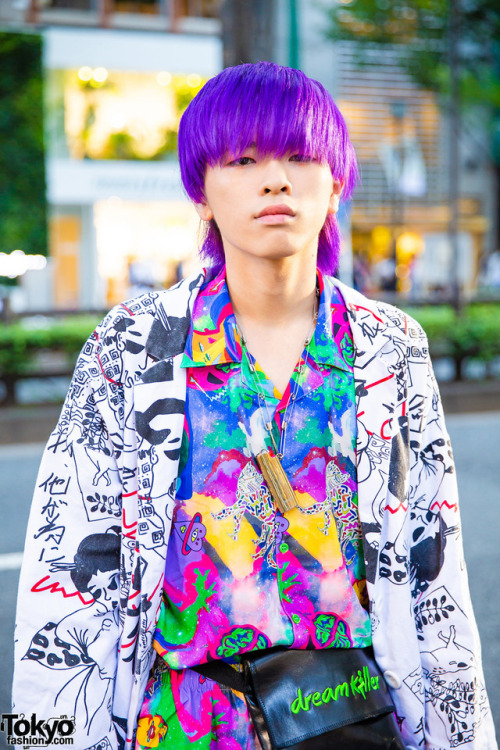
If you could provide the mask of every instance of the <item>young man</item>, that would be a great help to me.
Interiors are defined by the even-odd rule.
[[[334,279],[340,245],[336,215],[340,198],[349,198],[357,179],[356,159],[342,117],[324,88],[301,73],[266,62],[227,69],[207,83],[183,115],[178,142],[183,183],[207,229],[202,251],[211,267],[165,292],[147,294],[112,311],[84,346],[61,418],[49,442],[38,479],[20,585],[14,694],[16,711],[45,718],[74,715],[76,748],[258,749],[259,742],[243,696],[195,670],[214,660],[236,663],[246,654],[277,646],[312,651],[340,649],[351,657],[372,648],[395,708],[405,748],[497,748],[481,669],[479,645],[464,570],[453,462],[424,334],[415,322],[393,307],[370,301]],[[110,534],[110,551],[121,523],[121,549],[114,562],[90,564],[88,542]],[[85,584],[73,571],[85,547]],[[110,592],[120,568],[119,604]]]

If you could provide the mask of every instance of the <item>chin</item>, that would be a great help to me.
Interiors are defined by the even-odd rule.
[[[260,247],[257,249],[250,252],[255,257],[272,260],[278,260],[293,257],[304,254],[304,250],[302,248],[292,247],[288,244],[284,244],[273,247]]]

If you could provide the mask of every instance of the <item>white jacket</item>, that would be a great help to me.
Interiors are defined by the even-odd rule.
[[[13,711],[45,718],[75,716],[74,748],[132,748],[136,721],[154,654],[151,645],[160,606],[165,560],[175,497],[186,388],[186,370],[180,368],[193,303],[205,276],[200,273],[163,292],[148,294],[112,310],[83,347],[59,422],[48,443],[40,469],[28,530],[18,601]],[[375,656],[391,690],[407,748],[441,749],[462,746],[470,750],[495,750],[497,746],[481,668],[479,639],[471,608],[463,557],[455,473],[436,383],[430,366],[426,338],[417,323],[395,308],[369,300],[334,279],[324,279],[340,288],[351,317],[355,357],[358,432],[357,465],[359,499]]]

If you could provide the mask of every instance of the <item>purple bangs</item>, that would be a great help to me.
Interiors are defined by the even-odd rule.
[[[319,82],[309,78],[301,71],[266,62],[229,67],[208,81],[192,101],[181,118],[178,138],[181,175],[184,187],[191,200],[200,203],[204,198],[204,180],[207,167],[221,164],[227,154],[237,157],[253,143],[260,155],[271,154],[279,158],[291,152],[314,158],[329,165],[334,179],[343,182],[342,200],[349,199],[358,180],[358,171],[354,149],[350,141],[345,121],[330,95]],[[335,216],[329,214],[319,235],[318,254],[318,266],[323,273],[336,273],[340,248],[340,234]],[[225,262],[222,238],[214,219],[208,225],[200,252],[201,256],[216,266]]]

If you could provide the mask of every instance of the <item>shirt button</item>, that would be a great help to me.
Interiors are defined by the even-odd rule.
[[[394,689],[399,689],[402,685],[402,681],[400,677],[396,673],[392,671],[385,671],[383,674],[384,679],[388,686]]]

